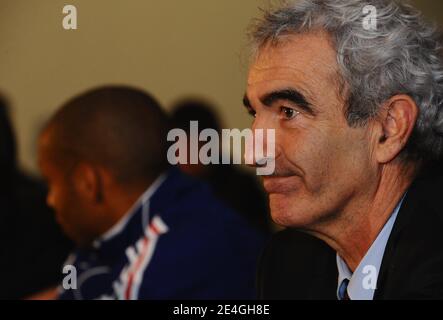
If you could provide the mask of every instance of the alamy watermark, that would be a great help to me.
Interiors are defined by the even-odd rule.
[[[199,132],[198,125],[198,121],[190,121],[189,137],[185,130],[177,128],[170,130],[167,136],[168,142],[174,142],[169,148],[167,154],[167,158],[170,164],[174,165],[181,164],[196,164],[200,163],[204,165],[234,164],[244,164],[257,166],[257,175],[265,176],[274,174],[275,168],[275,129],[245,129],[241,131],[238,129],[225,129],[221,130],[221,137],[219,132],[213,129],[205,129]],[[244,159],[242,156],[242,150],[243,142],[245,147]]]
[[[363,280],[362,287],[367,290],[374,290],[376,289],[378,276],[377,269],[375,266],[371,265],[367,265],[363,267],[362,273],[366,275],[363,278]]]
[[[377,9],[375,6],[371,5],[367,5],[363,7],[362,12],[364,14],[363,23],[362,21],[363,29],[364,29],[368,31],[373,31],[377,30]]]
[[[65,16],[64,16],[62,21],[62,25],[65,30],[76,30],[77,28],[77,8],[73,5],[65,5],[62,11]]]
[[[65,265],[63,268],[63,274],[67,275],[63,277],[62,285],[63,289],[68,290],[76,290],[77,288],[77,270],[75,266],[71,265]]]

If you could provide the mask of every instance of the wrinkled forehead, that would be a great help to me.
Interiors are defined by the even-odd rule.
[[[327,33],[318,31],[318,32],[305,33],[297,35],[288,35],[284,37],[276,43],[269,43],[261,47],[252,63],[249,71],[247,89],[249,97],[258,96],[267,93],[265,91],[281,89],[287,87],[293,88],[301,92],[315,103],[321,104],[326,102],[326,100],[343,100],[338,97],[339,91],[339,86],[342,82],[337,61],[337,53],[331,40]]]
[[[297,76],[307,78],[326,78],[338,72],[337,53],[328,34],[325,32],[318,31],[314,32],[282,36],[277,42],[269,42],[261,47],[258,51],[251,65],[248,80],[248,84],[252,84],[266,80],[271,75],[285,77]]]

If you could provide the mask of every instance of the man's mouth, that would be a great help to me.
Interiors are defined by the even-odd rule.
[[[283,194],[293,192],[296,190],[298,183],[298,176],[293,175],[291,176],[271,176],[263,177],[263,184],[264,188],[268,194]]]

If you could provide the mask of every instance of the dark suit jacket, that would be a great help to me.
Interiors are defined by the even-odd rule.
[[[375,293],[373,299],[443,299],[443,178],[424,176],[415,180],[409,189],[398,215],[387,244],[382,262]],[[336,253],[323,242],[315,238],[292,229],[288,229],[275,235],[263,254],[258,273],[258,289],[259,297],[263,299],[337,299],[336,295],[338,276],[336,261]]]

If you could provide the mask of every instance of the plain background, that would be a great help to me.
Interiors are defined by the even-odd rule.
[[[57,0],[0,0],[0,91],[10,102],[15,128],[18,136],[20,164],[29,171],[37,174],[35,148],[36,136],[43,124],[54,111],[69,98],[87,89],[104,84],[127,84],[139,87],[152,93],[166,108],[179,99],[190,96],[198,96],[214,102],[217,106],[226,128],[247,128],[252,121],[242,106],[242,98],[245,90],[248,58],[246,31],[252,19],[259,16],[259,7],[268,7],[271,0]],[[416,4],[430,17],[443,22],[443,0],[416,0]],[[78,11],[78,30],[66,30],[62,29],[63,7],[70,4],[75,5]]]

